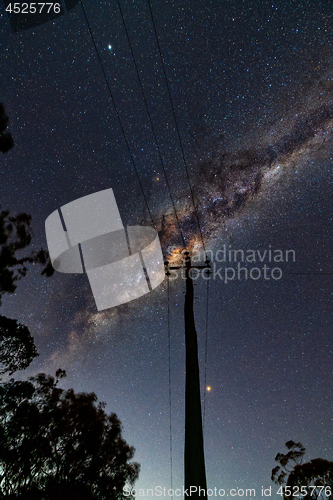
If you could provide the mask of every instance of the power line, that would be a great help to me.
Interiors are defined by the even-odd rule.
[[[145,106],[147,112],[151,127],[152,132],[161,164],[163,170],[166,183],[169,193],[176,219],[177,223],[181,236],[183,244],[184,250],[186,247],[185,239],[181,227],[171,190],[163,160],[157,138],[154,128],[144,91],[143,86],[133,50],[129,35],[123,13],[120,4],[119,0],[117,0],[118,7],[120,12],[124,27],[126,35],[130,49],[136,72],[137,76],[140,86]]]
[[[148,0],[148,4],[160,57],[173,115],[185,169],[198,226],[203,249],[206,254],[206,252],[198,212],[194,199],[194,195],[191,183],[179,129],[166,73],[158,37],[150,4]],[[93,34],[84,8],[83,1],[80,0],[82,9],[86,22],[102,71],[119,124],[137,177],[152,224],[156,227],[151,213],[149,207],[143,188],[125,132],[124,128],[121,121],[119,112],[115,103],[113,96]],[[131,44],[125,21],[119,1],[117,0],[119,10],[121,15],[132,56],[150,123],[155,142],[163,170],[165,176],[166,182],[184,247],[185,248],[185,239],[181,228],[180,223],[168,180],[161,153],[159,147],[153,124],[144,92],[140,76]],[[169,402],[170,424],[170,456],[171,478],[171,490],[173,485],[172,468],[172,414],[171,391],[171,352],[170,311],[170,303],[169,276],[168,278],[168,350],[169,372]],[[207,282],[207,301],[206,324],[206,342],[205,365],[205,385],[206,383],[207,347],[208,316],[209,290],[208,279]]]
[[[99,61],[106,84],[108,89],[115,112],[126,144],[136,176],[146,205],[152,225],[156,228],[151,212],[149,208],[148,202],[145,194],[143,188],[131,150],[126,136],[125,131],[120,118],[119,112],[115,103],[111,89],[103,65],[90,25],[83,4],[83,0],[80,0],[80,2],[82,9],[91,38]]]
[[[153,15],[150,3],[150,0],[147,0],[151,18],[156,40],[163,71],[172,111],[181,151],[182,156],[187,178],[190,190],[192,203],[193,205],[199,230],[200,237],[203,249],[206,255],[206,251],[201,228],[199,217],[194,198],[193,188],[192,187],[189,174],[186,160],[181,138],[177,120],[175,110],[173,104],[171,93],[165,69],[165,66],[158,37]]]
[[[170,287],[169,272],[167,275],[167,293],[168,297],[167,304],[168,328],[168,355],[169,377],[169,402],[170,432],[170,457],[171,479],[171,489],[173,492],[173,476],[172,453],[172,412],[171,389],[171,343],[170,320]],[[172,496],[171,498],[173,498],[173,494]]]
[[[203,415],[203,432],[205,428],[205,415],[206,405],[207,379],[206,375],[207,371],[207,362],[208,340],[208,327],[209,305],[209,285],[210,279],[207,279],[207,287],[206,314],[206,320],[205,349],[205,353],[204,374],[204,394]],[[209,270],[206,273],[211,274]]]

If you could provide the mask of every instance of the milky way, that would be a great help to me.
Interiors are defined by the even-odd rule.
[[[288,169],[294,158],[305,152],[301,161],[314,156],[320,151],[321,156],[332,147],[333,119],[333,103],[329,102],[332,98],[331,85],[326,85],[326,92],[320,92],[320,104],[289,118],[283,128],[290,128],[287,132],[271,130],[270,135],[276,138],[268,144],[258,144],[254,147],[233,152],[228,152],[228,148],[221,145],[208,155],[208,159],[203,158],[195,167],[196,172],[194,185],[196,208],[199,213],[203,236],[207,242],[210,237],[218,235],[222,226],[226,224],[245,209],[248,201],[267,188],[267,180],[272,178],[271,174],[276,171],[277,165],[283,174],[286,184],[288,180]],[[186,202],[178,215],[182,222],[181,226],[188,239],[188,243],[191,249],[200,244],[197,216],[191,202]],[[177,242],[177,225],[169,220],[161,232],[162,241],[173,244]],[[321,103],[326,96],[327,103]],[[303,108],[307,107],[305,102]]]
[[[191,181],[197,214],[193,206],[146,0],[120,0],[187,249],[203,249],[197,221],[198,216],[206,248],[215,252],[225,244],[242,249],[295,249],[296,262],[284,267],[281,281],[249,280],[225,283],[211,275],[207,301],[207,283],[198,278],[194,302],[202,379],[213,389],[206,396],[205,419],[205,446],[208,488],[252,488],[269,487],[274,458],[289,438],[303,443],[308,453],[306,460],[321,457],[332,461],[332,435],[330,398],[332,381],[332,275],[288,275],[288,271],[331,272],[332,236],[333,16],[330,2],[229,0],[224,2],[197,0],[150,0]],[[11,35],[1,23],[2,94],[16,146],[1,158],[2,206],[14,213],[26,212],[32,215],[34,249],[46,246],[44,221],[53,211],[79,197],[113,188],[124,225],[152,225],[80,4],[69,13],[33,29]],[[94,391],[123,422],[125,439],[137,449],[135,458],[143,467],[137,487],[170,486],[170,431],[168,337],[171,351],[171,411],[174,488],[183,485],[184,395],[184,280],[170,280],[170,303],[166,281],[154,291],[127,304],[98,313],[86,276],[56,273],[49,279],[40,276],[40,269],[31,269],[12,296],[4,297],[1,314],[17,319],[31,330],[40,355],[29,368],[29,375],[42,371],[53,374],[60,366],[69,373],[65,383],[76,391]],[[169,255],[168,246],[175,246],[177,260],[182,241],[154,141],[117,2],[83,0],[90,25],[156,227],[160,233],[165,257]],[[0,17],[7,18],[3,6]],[[207,364],[203,353],[207,344]]]

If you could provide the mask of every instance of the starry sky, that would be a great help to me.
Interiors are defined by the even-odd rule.
[[[156,225],[166,258],[179,263],[183,234],[187,249],[203,257],[202,239],[215,267],[209,285],[207,347],[206,342],[207,284],[201,276],[196,281],[195,316],[198,336],[203,400],[206,379],[204,434],[208,488],[256,488],[258,498],[262,486],[271,488],[275,499],[277,487],[269,480],[276,453],[283,451],[286,440],[301,441],[307,450],[306,461],[318,457],[332,460],[332,251],[333,39],[333,17],[331,1],[151,0],[151,7],[185,158],[181,150],[147,0],[120,0],[121,12],[117,1],[84,0],[89,27],[80,4],[56,20],[13,34],[3,4],[0,4],[1,66],[0,101],[5,104],[16,146],[1,158],[1,206],[15,213],[22,211],[32,214],[33,249],[46,248],[44,221],[55,209],[77,198],[112,187],[124,225]],[[62,386],[95,393],[122,420],[125,440],[136,448],[135,460],[142,465],[136,488],[171,487],[167,282],[135,301],[98,313],[86,276],[56,273],[46,280],[34,265],[13,296],[4,297],[1,314],[15,318],[30,328],[40,355],[22,376],[64,368],[68,375]],[[170,281],[170,308],[172,487],[183,486],[184,400],[185,347],[183,313],[185,282],[179,277]],[[253,270],[253,279],[237,276],[237,262],[218,262],[224,250],[255,250],[256,261],[241,263],[248,270],[269,266],[268,280]],[[129,36],[151,119],[150,123],[125,30]],[[103,67],[136,169],[132,163],[100,63]],[[223,280],[226,266],[235,270],[235,279]],[[281,269],[276,280],[269,274],[274,266]],[[294,258],[286,259],[286,250],[294,250]],[[277,250],[282,250],[279,260],[272,262]],[[151,128],[152,121],[160,155]],[[89,26],[98,51],[98,59]]]

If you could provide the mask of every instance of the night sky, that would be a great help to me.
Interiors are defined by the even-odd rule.
[[[255,250],[257,262],[240,263],[248,268],[277,267],[283,271],[279,279],[246,279],[222,280],[217,272],[210,277],[206,383],[204,437],[208,488],[256,488],[258,498],[262,486],[277,491],[270,479],[276,453],[284,451],[284,443],[290,439],[301,442],[307,448],[306,461],[319,457],[332,460],[332,266],[333,16],[331,1],[152,0],[152,9],[205,247],[211,251],[216,269],[237,268],[237,262],[217,262],[217,250]],[[0,100],[5,105],[16,146],[1,158],[1,207],[14,213],[25,212],[32,214],[33,249],[47,248],[44,225],[46,217],[59,207],[85,195],[113,188],[124,225],[151,225],[151,221],[80,3],[58,19],[19,33],[12,33],[4,7],[1,3],[1,72]],[[0,313],[28,325],[40,354],[21,377],[63,368],[68,374],[62,386],[85,392],[93,391],[122,420],[125,440],[136,448],[135,460],[142,465],[136,488],[171,487],[167,297],[167,282],[135,301],[98,313],[86,276],[56,273],[50,278],[40,277],[40,268],[33,266],[13,295],[4,298]],[[185,169],[147,0],[120,0],[123,13],[164,164],[161,166],[117,1],[84,0],[84,7],[155,226],[160,233],[164,254],[178,263],[182,242],[166,180],[166,175],[188,250],[202,252],[200,232]],[[170,281],[170,301],[173,488],[183,486],[184,400],[185,347],[183,313],[185,282],[180,278]],[[198,334],[202,389],[204,390],[207,284],[200,276],[196,281],[195,317]],[[268,262],[269,251],[283,250],[281,262]],[[294,250],[295,259],[286,259],[285,250]],[[257,251],[267,254],[261,263]]]

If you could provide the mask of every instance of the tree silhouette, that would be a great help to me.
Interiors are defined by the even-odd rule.
[[[313,459],[309,462],[303,464],[303,457],[306,450],[300,442],[296,443],[291,440],[285,443],[289,451],[285,454],[278,453],[274,459],[281,464],[273,469],[271,478],[273,482],[279,485],[285,485],[283,488],[283,496],[285,499],[289,497],[293,498],[296,496],[305,500],[316,500],[320,498],[333,500],[333,462],[328,461],[320,458]]]
[[[132,485],[138,476],[140,465],[130,462],[134,454],[134,448],[130,447],[122,437],[120,421],[114,413],[107,415],[94,393],[76,393],[71,389],[65,391],[57,386],[59,379],[65,376],[65,371],[57,370],[56,379],[43,373],[26,381],[16,381],[12,379],[8,382],[0,384],[0,499],[14,500],[122,500],[126,498],[123,493],[124,484]],[[14,292],[20,279],[27,274],[29,262],[45,264],[42,273],[49,276],[54,273],[48,254],[43,250],[26,254],[26,248],[30,244],[32,236],[30,215],[22,213],[12,217],[8,211],[0,211],[0,302],[3,294]],[[0,316],[0,362],[3,367],[0,373],[11,373],[27,367],[37,354],[33,340],[27,328],[15,320]]]
[[[38,354],[32,337],[27,327],[18,323],[16,320],[0,316],[0,362],[3,368],[0,368],[0,374],[10,373],[11,376],[15,371],[27,368],[31,362]]]
[[[0,386],[0,498],[25,500],[29,498],[44,500],[94,500],[124,500],[123,489],[126,483],[132,486],[139,474],[139,464],[130,462],[135,450],[126,443],[121,434],[121,424],[115,413],[105,414],[103,403],[98,403],[95,393],[75,393],[72,389],[64,390],[57,386],[58,382],[66,373],[59,369],[56,373],[56,378],[42,374],[32,377],[27,381],[10,381]]]
[[[9,122],[9,119],[7,115],[3,104],[1,102],[0,105],[0,152],[5,153],[7,153],[14,145],[14,141],[12,136],[10,132],[6,131],[7,126]]]
[[[37,252],[32,252],[28,255],[18,256],[21,250],[25,249],[30,244],[32,236],[31,223],[31,216],[25,213],[21,213],[16,216],[10,216],[8,210],[4,210],[0,212],[0,298],[5,293],[13,293],[17,285],[17,281],[26,275],[28,269],[27,265],[30,263],[40,263],[46,265],[41,273],[50,276],[54,272],[49,259],[48,253],[42,249]]]
[[[54,273],[47,251],[41,250],[24,255],[25,248],[29,246],[32,237],[31,222],[31,216],[22,212],[16,216],[11,216],[8,210],[4,210],[0,212],[0,305],[3,294],[8,293],[13,293],[16,289],[18,281],[27,273],[29,264],[39,263],[45,265],[42,274],[50,276]],[[0,374],[8,373],[11,374],[18,370],[26,368],[37,354],[32,338],[27,327],[16,322],[18,321],[0,316],[0,362],[2,366],[0,370]]]

